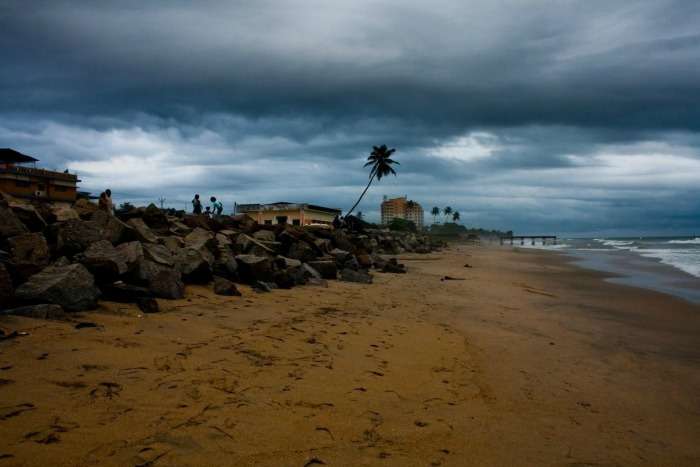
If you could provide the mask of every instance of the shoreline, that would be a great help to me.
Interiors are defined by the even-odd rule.
[[[334,465],[695,465],[700,461],[700,399],[700,306],[662,293],[606,282],[604,273],[578,267],[567,257],[538,250],[504,250],[460,245],[422,257],[401,256],[409,271],[404,275],[376,274],[373,286],[331,282],[328,288],[304,287],[258,295],[244,285],[242,298],[220,297],[203,287],[188,286],[184,300],[160,301],[163,313],[143,316],[135,305],[104,303],[96,313],[81,313],[78,321],[94,322],[97,327],[76,329],[75,324],[10,317],[0,320],[0,327],[29,331],[30,335],[0,342],[0,399],[0,465],[139,465],[200,465],[204,463],[250,465],[304,465],[315,460]],[[447,275],[465,280],[440,281]]]

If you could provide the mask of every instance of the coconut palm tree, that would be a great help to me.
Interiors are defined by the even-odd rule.
[[[373,149],[364,166],[365,167],[371,166],[368,184],[360,196],[357,201],[347,213],[346,217],[352,213],[364,196],[369,188],[375,177],[379,180],[383,177],[389,174],[397,175],[395,171],[392,167],[392,164],[400,165],[398,162],[391,159],[391,156],[397,149],[388,149],[386,145],[382,145],[380,146],[373,146]]]
[[[441,215],[440,214],[440,208],[436,206],[432,208],[431,213],[433,215],[434,219],[434,223],[437,223],[437,216]]]
[[[452,216],[454,222],[457,223],[460,219],[460,213],[457,211],[455,211]]]
[[[449,206],[448,206],[443,209],[443,213],[445,217],[445,223],[447,222],[447,218],[451,215],[453,211],[451,207]]]
[[[356,216],[358,219],[363,220],[363,216],[364,216],[362,212],[363,211],[358,211],[358,212]]]

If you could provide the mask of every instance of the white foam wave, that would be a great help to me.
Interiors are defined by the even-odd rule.
[[[695,237],[697,238],[686,240],[671,240],[667,242],[670,244],[700,244],[700,237]]]
[[[619,249],[635,249],[634,245],[634,241],[622,240],[597,239],[596,239],[594,240],[599,242],[606,246],[608,246]]]
[[[659,260],[663,263],[674,267],[696,277],[700,277],[700,250],[692,250],[650,249],[643,249],[638,251],[642,256]]]

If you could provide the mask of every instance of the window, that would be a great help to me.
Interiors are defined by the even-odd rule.
[[[276,216],[277,223],[279,224],[283,224],[287,223],[288,217],[286,216]]]
[[[292,222],[293,225],[295,226],[299,226],[301,224],[299,219],[294,219]]]
[[[266,225],[270,225],[272,224],[272,220],[265,220],[264,223]]]
[[[68,188],[64,186],[56,185],[58,186],[54,186],[54,191],[60,192],[64,192],[68,191]]]
[[[31,186],[31,183],[27,181],[17,180],[16,179],[15,184],[16,186],[26,188]]]

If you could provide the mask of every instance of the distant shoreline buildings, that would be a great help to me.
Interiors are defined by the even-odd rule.
[[[419,230],[423,229],[424,223],[424,212],[422,207],[419,203],[412,200],[408,200],[407,196],[389,199],[385,195],[381,207],[381,224],[388,225],[393,219],[398,218],[413,222]]]
[[[77,190],[78,176],[67,172],[59,172],[38,168],[34,165],[39,160],[9,148],[0,148],[0,191],[16,197],[40,199],[49,201],[74,202],[79,194]],[[28,166],[22,164],[33,164]]]
[[[260,224],[267,225],[282,224],[286,223],[300,226],[314,224],[323,224],[328,225],[332,224],[335,217],[340,215],[341,211],[340,209],[331,208],[303,203],[277,202],[268,204],[237,204],[235,207],[235,214],[244,213],[256,220]]]

